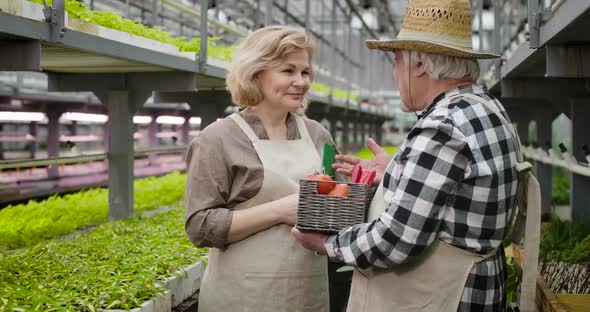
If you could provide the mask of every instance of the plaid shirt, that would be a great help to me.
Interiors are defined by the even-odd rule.
[[[510,133],[497,116],[482,103],[459,95],[470,93],[492,100],[509,121],[503,106],[480,85],[473,84],[448,91],[438,96],[420,117],[386,170],[383,179],[384,197],[388,207],[377,220],[370,223],[355,225],[329,238],[325,245],[328,256],[333,260],[364,269],[371,267],[388,268],[404,262],[408,257],[418,255],[437,238],[452,245],[477,253],[484,254],[498,248],[497,254],[473,266],[467,279],[458,311],[505,311],[506,274],[504,266],[505,257],[501,243],[507,231],[507,227],[515,200],[517,175],[513,168],[517,159]]]

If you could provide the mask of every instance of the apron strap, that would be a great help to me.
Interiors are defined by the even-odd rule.
[[[233,119],[247,136],[251,141],[253,143],[255,143],[259,141],[259,139],[252,129],[242,117],[237,113],[232,113],[229,117]]]
[[[301,139],[306,140],[304,141],[312,142],[311,137],[305,125],[304,121],[302,117],[296,114],[292,113],[289,114],[294,118],[295,118],[298,128]]]
[[[466,97],[474,99],[482,103],[498,116],[503,124],[509,131],[511,135],[517,156],[517,163],[515,167],[518,174],[517,191],[516,198],[517,204],[510,218],[510,226],[507,236],[510,235],[514,244],[520,245],[524,233],[524,246],[523,273],[520,297],[520,311],[534,311],[535,307],[536,284],[538,273],[538,264],[540,241],[541,198],[539,182],[530,171],[532,166],[529,162],[525,162],[521,147],[520,139],[511,123],[507,120],[493,101],[484,98],[474,94],[461,94],[453,97]]]

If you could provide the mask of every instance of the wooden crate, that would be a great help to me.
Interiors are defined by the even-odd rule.
[[[590,311],[590,295],[554,294],[551,289],[547,286],[542,277],[537,277],[536,290],[536,297],[535,299],[538,311],[546,312],[586,312]],[[522,266],[523,260],[523,249],[513,244],[512,243],[509,247],[505,248],[506,255],[514,257],[517,262]]]

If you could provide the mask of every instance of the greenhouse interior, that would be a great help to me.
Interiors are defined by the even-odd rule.
[[[0,311],[331,311],[590,311],[590,0],[0,0]]]

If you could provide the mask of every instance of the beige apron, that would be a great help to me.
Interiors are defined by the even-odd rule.
[[[249,311],[328,311],[329,307],[327,264],[327,259],[303,248],[290,233],[292,226],[281,224],[255,234],[240,241],[230,244],[224,249],[210,248],[208,262],[201,286],[199,301],[199,312]],[[321,168],[321,160],[301,117],[293,114],[298,126],[301,139],[280,141],[272,140],[260,140],[241,116],[234,114],[230,116],[250,139],[263,165],[264,175],[262,186],[258,194],[252,198],[236,206],[235,210],[246,209],[250,207],[282,198],[298,191],[299,180]]]
[[[468,275],[474,265],[494,255],[496,251],[483,255],[478,254],[453,246],[436,238],[431,246],[419,256],[404,264],[396,266],[389,270],[372,269],[362,270],[355,269],[347,311],[351,312],[368,311],[372,312],[389,311],[457,311]],[[520,207],[527,207],[523,200],[527,195],[527,184],[528,190],[527,242],[527,246],[536,246],[536,253],[538,258],[538,242],[539,232],[534,229],[540,227],[540,195],[538,185],[535,179],[529,172],[530,164],[524,163],[518,138],[511,124],[506,121],[492,103],[484,103],[498,114],[513,137],[517,153],[518,163],[516,169],[519,174],[519,185],[525,185],[524,189],[519,188],[517,195],[517,202]],[[536,259],[530,259],[530,263],[534,263],[534,269],[525,269],[523,276],[523,294],[521,298],[521,311],[532,311],[530,290],[525,288],[525,282],[530,283],[530,276],[532,271],[536,280]],[[383,183],[377,190],[369,209],[368,220],[375,220],[386,208],[387,204],[384,199]],[[528,257],[534,258],[535,251],[533,247]],[[534,305],[534,291],[531,298]],[[477,96],[478,101],[486,101]],[[400,169],[393,167],[394,173]],[[516,214],[514,212],[509,224]]]

